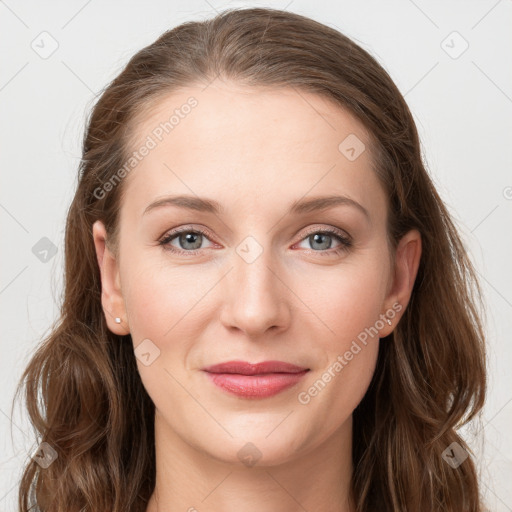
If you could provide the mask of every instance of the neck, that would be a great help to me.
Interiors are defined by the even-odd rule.
[[[259,512],[263,509],[269,512],[302,512],[307,511],[324,512],[353,512],[354,508],[351,497],[350,484],[352,469],[352,424],[351,417],[334,433],[318,445],[306,452],[290,450],[288,459],[271,463],[245,466],[235,456],[233,460],[219,460],[187,443],[165,423],[159,413],[155,416],[156,486],[145,512]]]

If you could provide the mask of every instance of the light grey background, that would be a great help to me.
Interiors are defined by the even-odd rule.
[[[1,169],[0,216],[2,232],[0,278],[1,351],[0,366],[0,511],[15,511],[17,486],[23,461],[32,454],[37,445],[23,409],[17,406],[11,423],[10,412],[14,388],[36,345],[58,315],[61,290],[64,219],[73,194],[86,112],[93,106],[96,94],[118,73],[134,53],[157,38],[164,31],[188,20],[204,19],[229,6],[270,6],[300,13],[337,28],[371,52],[391,74],[413,111],[423,144],[426,161],[440,193],[456,220],[482,280],[488,307],[490,390],[481,424],[465,430],[481,464],[483,487],[491,511],[512,511],[512,387],[511,366],[512,272],[511,268],[512,152],[512,77],[510,31],[512,24],[512,0],[453,1],[399,0],[385,2],[348,0],[337,2],[324,1],[238,2],[154,0],[150,2],[82,0],[45,2],[0,0],[0,106]],[[45,236],[58,248],[55,257],[34,254],[32,249]],[[47,55],[57,43],[55,53]]]

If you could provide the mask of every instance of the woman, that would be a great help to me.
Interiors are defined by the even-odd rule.
[[[272,9],[229,10],[210,20],[181,24],[135,55],[97,101],[86,129],[78,187],[67,217],[65,291],[60,321],[36,353],[22,377],[30,419],[41,436],[41,445],[24,471],[19,493],[20,511],[37,504],[40,511],[229,511],[233,510],[384,511],[482,511],[474,462],[457,429],[479,413],[485,397],[484,335],[479,314],[480,291],[474,271],[456,230],[422,163],[416,127],[406,103],[387,73],[370,55],[338,31],[299,15]]]

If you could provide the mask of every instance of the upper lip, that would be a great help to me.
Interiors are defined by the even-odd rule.
[[[222,373],[248,375],[256,375],[274,373],[299,373],[309,369],[281,361],[266,361],[253,364],[242,361],[229,361],[203,368],[203,370],[212,373]]]

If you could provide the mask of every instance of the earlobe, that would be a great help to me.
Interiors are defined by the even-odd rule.
[[[119,269],[116,259],[106,245],[107,236],[105,227],[102,222],[98,220],[93,225],[92,231],[96,254],[101,276],[101,297],[102,305],[108,327],[111,332],[118,335],[124,335],[129,334],[129,330],[124,301],[119,283]]]
[[[421,258],[422,248],[421,234],[415,229],[410,231],[402,237],[398,244],[395,252],[395,256],[392,285],[385,302],[385,306],[388,311],[393,311],[392,327],[387,325],[380,337],[388,336],[391,333],[403,314],[410,299],[418,271]]]

